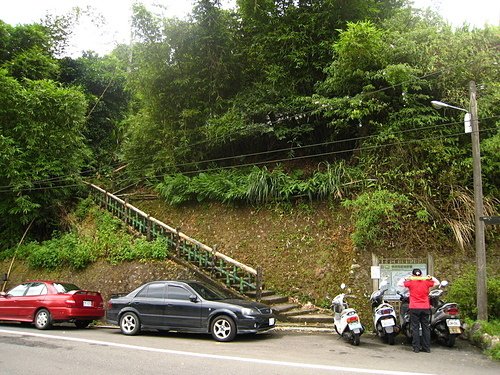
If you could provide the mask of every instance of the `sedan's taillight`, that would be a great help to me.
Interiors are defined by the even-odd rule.
[[[76,303],[77,302],[73,299],[67,299],[65,302],[68,307],[74,307]]]

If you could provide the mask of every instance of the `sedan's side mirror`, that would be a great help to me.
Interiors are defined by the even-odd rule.
[[[197,302],[198,302],[198,298],[197,296],[193,294],[194,295],[190,295],[189,300],[194,303]]]
[[[7,293],[2,291],[1,293],[0,291],[0,297],[6,297],[7,295]]]

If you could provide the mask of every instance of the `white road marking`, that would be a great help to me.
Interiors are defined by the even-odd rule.
[[[276,366],[280,366],[310,369],[317,369],[329,371],[340,371],[364,374],[389,375],[433,375],[429,373],[409,372],[385,370],[367,369],[338,366],[281,361],[270,360],[211,354],[191,352],[147,347],[94,340],[70,337],[65,337],[25,331],[6,330],[0,329],[0,333],[4,333],[25,336],[30,336],[56,340],[69,341],[100,345],[127,349],[186,356],[202,358],[217,359],[260,364],[266,364]]]

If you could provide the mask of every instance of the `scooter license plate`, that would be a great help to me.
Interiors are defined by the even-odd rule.
[[[361,323],[357,322],[353,323],[349,323],[349,328],[351,331],[360,330],[361,330],[362,326],[361,327]]]
[[[447,323],[446,321],[448,327],[458,327],[462,326],[460,324],[460,320],[458,319],[447,319]]]
[[[461,333],[461,329],[460,320],[458,319],[447,319],[447,324],[450,334],[459,334]]]
[[[396,325],[395,324],[393,319],[383,319],[385,320],[381,320],[381,323],[382,327],[387,327]]]

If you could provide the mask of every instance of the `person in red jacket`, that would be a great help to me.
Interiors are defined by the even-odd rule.
[[[431,309],[429,297],[429,290],[433,287],[439,285],[439,281],[435,278],[431,276],[422,276],[422,271],[417,268],[412,271],[412,276],[401,279],[398,283],[399,286],[403,286],[409,289],[409,295],[410,301],[409,305],[410,315],[410,321],[412,332],[412,343],[413,351],[417,353],[421,350],[430,354],[430,325]],[[422,336],[420,339],[420,326],[422,330]]]

